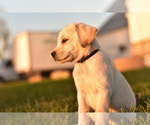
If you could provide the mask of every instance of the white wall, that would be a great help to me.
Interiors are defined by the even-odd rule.
[[[135,43],[139,41],[144,40],[148,38],[150,38],[150,0],[126,0],[126,5],[128,9],[128,12],[130,12],[126,14],[128,19],[129,31],[130,35],[130,39],[132,43]]]
[[[24,33],[21,33],[17,36],[14,38],[13,45],[13,60],[15,68],[16,71],[19,72],[26,72],[30,70],[30,55],[29,44],[28,33],[26,32],[22,32]]]
[[[130,56],[130,48],[131,50],[129,39],[128,29],[125,25],[125,27],[122,27],[114,30],[108,31],[104,33],[100,34],[97,36],[97,40],[98,40],[102,49],[103,50],[113,59],[120,57],[125,57]],[[120,46],[124,46],[126,47],[126,51],[125,51],[122,53],[119,49]]]

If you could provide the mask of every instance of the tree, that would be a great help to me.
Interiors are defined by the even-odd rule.
[[[5,20],[1,18],[0,19],[0,60],[4,58],[6,49],[7,49],[8,43],[9,32],[7,24]]]

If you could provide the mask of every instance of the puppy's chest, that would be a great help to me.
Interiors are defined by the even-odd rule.
[[[83,66],[75,66],[73,73],[73,77],[76,79],[77,78],[83,79],[81,78],[85,79],[86,78],[87,79],[92,77],[92,75],[93,77],[95,72],[94,71],[94,67],[93,67],[89,69],[89,67],[87,66],[81,67]]]
[[[104,84],[100,84],[103,83],[105,77],[104,76],[102,72],[103,68],[101,65],[101,63],[97,60],[91,58],[91,60],[87,60],[87,62],[79,64],[75,64],[74,71],[73,70],[73,75],[75,82],[75,86],[76,84],[77,91],[83,92],[87,94],[96,94],[99,90],[99,88],[103,88]]]
[[[93,72],[87,71],[89,70],[85,71],[81,69],[79,70],[75,69],[77,70],[74,70],[73,74],[75,82],[75,84],[77,88],[78,91],[81,91],[86,93],[87,91],[87,93],[92,92],[93,93],[94,92],[95,94],[96,88],[96,81],[94,80],[96,80],[94,75]]]
[[[92,80],[84,79],[75,79],[75,86],[76,84],[77,91],[84,92],[86,94],[95,94],[97,89],[96,85],[97,84],[91,81]]]

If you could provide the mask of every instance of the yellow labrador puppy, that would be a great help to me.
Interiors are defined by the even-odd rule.
[[[130,86],[126,80],[120,72],[114,67],[113,63],[109,57],[103,52],[95,38],[95,37],[97,33],[97,29],[94,27],[87,25],[83,23],[72,23],[66,27],[59,33],[57,41],[58,41],[56,48],[55,48],[51,54],[56,62],[61,63],[69,62],[73,62],[75,65],[73,73],[73,78],[74,76],[75,83],[77,90],[78,106],[79,104],[78,111],[81,112],[89,112],[93,111],[98,112],[117,112],[121,110],[129,111],[132,106],[136,106],[136,102],[135,97],[132,90]]]

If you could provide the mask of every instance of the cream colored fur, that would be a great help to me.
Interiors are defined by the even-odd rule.
[[[77,96],[79,108],[78,109],[79,112],[89,112],[93,111],[98,112],[117,112],[121,110],[122,109],[126,111],[129,111],[132,106],[136,106],[135,96],[134,95],[132,90],[130,86],[126,80],[120,72],[116,69],[111,60],[105,52],[103,52],[95,38],[97,32],[97,28],[81,23],[72,23],[66,27],[59,33],[58,38],[58,42],[56,47],[53,52],[55,52],[53,56],[56,62],[62,63],[69,62],[73,62],[75,65],[73,73],[73,78],[74,76],[75,83],[77,90]],[[95,54],[83,63],[78,63],[77,61],[93,52],[98,47],[100,51]]]

